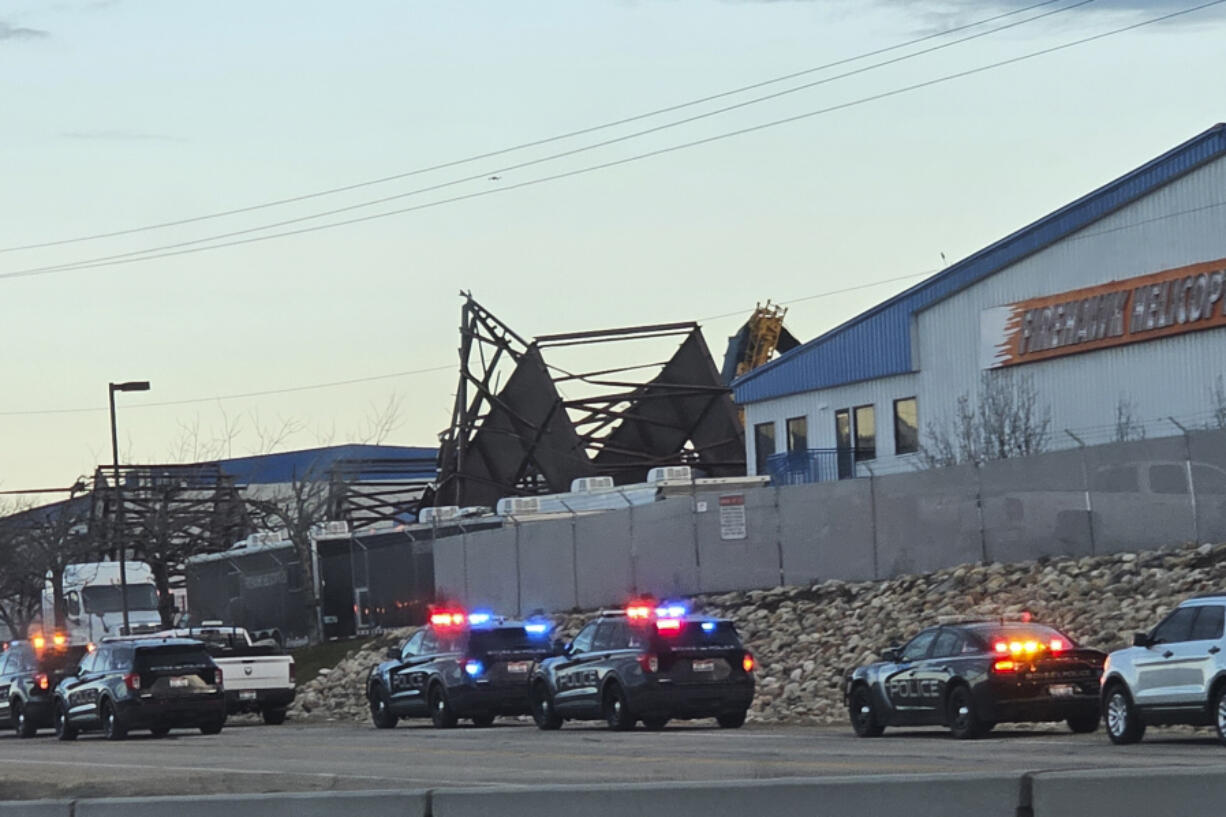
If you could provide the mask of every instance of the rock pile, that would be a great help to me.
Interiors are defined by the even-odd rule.
[[[1193,593],[1226,589],[1226,544],[1080,558],[1055,558],[1020,564],[970,564],[922,575],[906,575],[882,582],[828,581],[806,587],[784,587],[693,598],[694,610],[735,620],[745,642],[758,660],[756,699],[749,719],[761,722],[843,722],[842,680],[847,669],[876,659],[883,647],[903,642],[921,628],[945,619],[988,617],[1016,618],[1028,610],[1036,620],[1059,627],[1080,644],[1111,650],[1129,643],[1134,631],[1147,630],[1180,601]],[[413,630],[392,632],[345,658],[334,670],[301,686],[294,714],[361,720],[368,716],[362,694],[365,675],[392,643],[401,643]],[[559,629],[566,637],[576,632],[586,616],[570,614],[558,617]]]

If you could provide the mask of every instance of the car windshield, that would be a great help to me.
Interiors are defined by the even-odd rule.
[[[528,634],[522,626],[519,627],[502,627],[486,630],[472,630],[469,639],[469,648],[474,652],[486,654],[501,652],[546,652],[549,648],[548,638]]]
[[[742,646],[735,627],[731,622],[723,621],[715,622],[683,621],[680,630],[675,632],[660,632],[657,637],[662,647],[685,648],[708,647],[723,647],[734,648]]]
[[[121,612],[123,608],[123,599],[119,585],[93,585],[82,588],[81,595],[86,612],[100,614]],[[153,584],[128,584],[127,589],[128,611],[156,611],[158,607],[158,598],[156,589]]]
[[[1021,623],[1007,623],[996,625],[981,625],[974,628],[975,634],[985,643],[980,646],[991,651],[996,641],[1021,642],[1032,641],[1046,645],[1055,640],[1061,641],[1066,648],[1076,647],[1075,642],[1065,634],[1053,628],[1044,625]]]

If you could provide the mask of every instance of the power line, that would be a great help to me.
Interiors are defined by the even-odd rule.
[[[900,49],[1000,20],[1057,2],[1062,0],[1044,0],[1031,5],[933,33],[907,41],[703,97],[600,124],[484,153],[378,178],[294,196],[202,215],[118,230],[24,245],[0,248],[0,253],[30,250],[116,237],[210,220],[285,205],[387,183],[544,145],[624,125],[724,98]]]
[[[314,213],[204,237],[74,262],[32,268],[21,272],[42,273],[92,267],[96,264],[138,258],[147,254],[166,252],[315,220],[371,207],[509,173],[607,147],[775,99],[911,59],[1086,5],[1096,0],[1080,0],[1073,4],[935,46],[794,87],[608,139],[509,165],[403,192]]]
[[[444,371],[455,371],[455,365],[446,365],[307,385],[221,395],[144,403],[129,402],[124,409],[165,407],[269,396],[357,384]],[[930,270],[839,289],[816,293],[784,302],[788,304],[802,302],[933,274]],[[105,406],[57,409],[0,411],[0,416],[25,416],[106,412],[109,408]],[[735,312],[697,319],[701,321],[746,314],[744,309]]]
[[[1029,60],[1179,17],[1221,4],[1226,0],[1212,0],[1205,3],[1050,47],[906,86],[800,114],[614,160],[501,187],[451,197],[408,207],[292,230],[198,247],[113,259],[96,259],[55,266],[31,268],[0,274],[0,279],[33,276],[65,271],[89,269],[164,258],[241,245],[314,232],[375,220],[511,191],[607,169],[792,123],[926,88]]]

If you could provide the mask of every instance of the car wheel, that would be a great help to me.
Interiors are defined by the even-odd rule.
[[[71,741],[77,738],[79,730],[70,723],[66,706],[61,702],[57,702],[54,711],[54,730],[57,739],[63,741]]]
[[[156,738],[163,738],[167,736],[171,730],[169,726],[158,726],[150,729],[152,736]]]
[[[643,719],[643,724],[646,729],[652,731],[659,731],[665,728],[670,719],[666,717],[652,717]]]
[[[970,739],[980,737],[988,731],[989,727],[976,714],[973,697],[969,688],[963,685],[958,685],[950,692],[947,707],[947,720],[952,736],[958,739]]]
[[[1140,741],[1145,731],[1145,725],[1141,722],[1135,707],[1124,687],[1118,683],[1109,687],[1105,696],[1104,713],[1107,734],[1110,740],[1117,745],[1131,744]]]
[[[883,734],[884,726],[879,723],[873,706],[871,692],[868,686],[860,684],[853,688],[849,697],[849,715],[854,732],[857,736],[862,738],[877,737]]]
[[[534,685],[532,692],[532,712],[533,718],[538,728],[544,731],[552,731],[560,729],[563,723],[563,718],[557,714],[554,708],[552,698],[545,683],[540,681]]]
[[[720,728],[729,729],[733,729],[740,728],[745,722],[747,714],[747,710],[740,710],[735,712],[718,715],[716,719]]]
[[[1084,713],[1072,716],[1067,719],[1067,723],[1072,732],[1080,734],[1086,734],[1094,732],[1098,729],[1100,721],[1100,715],[1096,712],[1091,713]]]
[[[627,731],[633,729],[636,720],[630,712],[628,703],[624,692],[620,684],[613,682],[606,688],[603,699],[603,711],[609,728],[614,731]]]
[[[215,735],[220,734],[223,729],[225,719],[224,716],[199,727],[200,731],[203,735]]]
[[[1226,685],[1221,685],[1214,695],[1212,704],[1214,717],[1214,721],[1218,737],[1220,742],[1226,745]]]
[[[445,729],[455,727],[458,721],[458,717],[450,706],[445,693],[441,685],[437,683],[430,688],[429,701],[432,722],[435,728]]]
[[[100,716],[104,737],[108,740],[116,741],[125,739],[127,735],[127,724],[117,710],[112,702],[108,700],[104,700],[101,706]]]
[[[24,705],[18,700],[14,700],[11,705],[11,715],[15,732],[19,738],[30,738],[35,736],[37,728],[33,721],[27,717]]]
[[[372,691],[372,695],[369,701],[372,723],[377,729],[389,729],[395,727],[400,718],[391,711],[391,702],[388,693],[380,686],[376,686]]]
[[[273,708],[266,708],[261,711],[263,722],[267,725],[278,725],[283,724],[287,716],[287,709],[279,707]]]

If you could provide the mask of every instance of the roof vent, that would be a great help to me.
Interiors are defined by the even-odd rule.
[[[539,513],[541,508],[540,497],[507,497],[499,500],[497,504],[497,514],[505,516],[518,514]]]
[[[683,481],[688,482],[692,481],[692,470],[690,466],[669,466],[653,468],[648,471],[647,482],[652,483],[658,483],[668,481]]]
[[[574,479],[571,484],[571,492],[589,493],[599,490],[608,490],[614,488],[614,481],[612,477],[608,476],[594,476]]]

